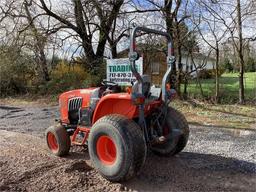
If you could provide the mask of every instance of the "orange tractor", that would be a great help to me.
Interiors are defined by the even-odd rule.
[[[71,145],[88,145],[89,154],[93,165],[103,177],[111,181],[117,181],[126,180],[137,174],[142,168],[146,158],[147,150],[150,150],[159,155],[164,156],[171,156],[176,154],[183,150],[187,143],[189,134],[189,129],[188,124],[185,118],[181,113],[169,106],[173,93],[171,89],[166,85],[170,75],[172,63],[176,61],[173,56],[172,44],[170,34],[143,27],[135,27],[131,33],[129,58],[132,72],[136,79],[132,86],[131,90],[124,93],[116,83],[108,81],[103,81],[101,87],[82,89],[70,91],[61,94],[59,98],[60,116],[60,124],[55,126],[49,127],[46,131],[46,138],[49,149],[57,156],[63,156],[68,154]],[[135,38],[137,32],[152,33],[166,37],[168,42],[167,70],[163,78],[161,88],[157,88],[151,85],[150,78],[146,75],[140,75],[136,70],[135,61],[140,57],[136,50]]]

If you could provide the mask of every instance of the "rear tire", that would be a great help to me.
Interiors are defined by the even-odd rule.
[[[175,109],[171,107],[169,107],[165,125],[168,130],[167,139],[168,140],[164,143],[155,145],[151,147],[151,150],[156,154],[162,156],[171,156],[176,154],[182,151],[185,147],[187,143],[189,135],[189,127],[184,115]],[[175,130],[179,131],[181,135],[177,136],[174,135],[178,133],[173,130]]]
[[[190,132],[188,123],[184,115],[179,111],[175,109],[170,107],[169,110],[169,114],[175,119],[177,126],[182,131],[182,135],[180,137],[174,154],[176,154],[182,151],[185,147],[188,141],[189,136],[189,132]]]
[[[53,154],[57,156],[63,156],[68,154],[70,149],[71,143],[70,138],[65,128],[61,125],[56,125],[54,126],[50,126],[46,131],[46,139],[48,147]]]
[[[93,126],[90,132],[88,143],[90,157],[92,162],[94,166],[104,178],[114,182],[126,180],[132,177],[140,171],[145,161],[147,149],[143,134],[139,126],[133,121],[123,116],[119,115],[109,115],[103,117],[96,122]]]

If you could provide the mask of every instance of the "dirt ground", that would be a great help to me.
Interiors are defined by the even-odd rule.
[[[87,150],[80,147],[72,147],[70,155],[64,158],[55,157],[48,152],[44,138],[44,132],[46,128],[54,123],[54,119],[58,116],[57,107],[37,106],[29,105],[16,107],[8,105],[0,105],[0,191],[255,191],[256,187],[256,129],[236,129],[216,127],[209,127],[191,125],[191,135],[187,146],[184,151],[174,157],[167,158],[159,157],[149,152],[145,165],[139,176],[126,182],[120,183],[111,183],[101,177],[91,166]]]

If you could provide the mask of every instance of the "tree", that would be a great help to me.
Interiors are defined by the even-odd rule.
[[[35,54],[35,58],[36,62],[41,68],[41,69],[43,76],[43,80],[45,81],[49,81],[50,79],[49,73],[47,65],[47,60],[45,52],[45,48],[47,43],[48,35],[47,33],[40,33],[39,31],[40,29],[36,26],[35,21],[31,12],[30,8],[32,5],[32,1],[30,0],[31,1],[24,0],[23,4],[24,6],[25,17],[27,21],[27,26],[25,26],[25,28],[29,28],[31,30],[33,39],[34,39],[34,46],[33,50]]]
[[[198,13],[198,15],[194,15],[193,22],[196,26],[198,30],[198,32],[203,40],[209,47],[215,51],[215,100],[218,104],[220,98],[219,91],[219,72],[220,50],[220,45],[224,38],[227,33],[227,29],[223,29],[223,24],[219,22],[219,18],[213,13],[218,12],[219,12],[219,7],[214,3],[201,0],[198,0],[197,4],[199,8]]]
[[[244,63],[243,46],[243,42],[242,25],[242,21],[241,16],[242,18],[241,11],[241,7],[240,0],[237,0],[237,29],[238,33],[239,45],[237,49],[239,57],[240,70],[239,71],[239,102],[244,105],[245,101],[244,84],[244,67],[245,63]]]
[[[243,104],[245,103],[244,80],[244,69],[245,65],[244,56],[244,45],[246,41],[254,41],[255,39],[255,33],[250,36],[244,37],[243,31],[244,25],[243,27],[243,23],[247,22],[247,24],[250,29],[255,28],[255,15],[256,11],[255,6],[255,2],[253,1],[243,1],[243,6],[241,6],[241,1],[239,0],[235,0],[237,1],[219,1],[215,3],[219,5],[220,11],[221,12],[217,12],[213,10],[212,11],[218,18],[219,22],[220,22],[225,25],[225,26],[229,32],[230,36],[231,37],[227,38],[233,42],[233,46],[237,54],[239,66],[239,103]],[[220,14],[220,13],[224,14],[224,16]]]
[[[36,70],[40,75],[41,79],[44,81],[49,81],[50,79],[47,64],[47,60],[45,52],[45,49],[48,42],[48,34],[43,32],[44,28],[42,23],[36,18],[37,14],[35,8],[32,4],[32,0],[22,0],[18,1],[6,1],[0,6],[1,14],[5,16],[5,21],[3,20],[1,21],[8,24],[10,21],[13,25],[8,30],[6,27],[5,31],[11,30],[13,31],[5,36],[10,36],[12,41],[7,44],[14,44],[11,46],[15,46],[20,48],[25,48],[34,53],[36,62]]]
[[[126,23],[127,23],[126,20],[128,19],[124,12],[123,13],[114,19],[113,24],[111,28],[110,32],[107,38],[108,38],[108,41],[110,48],[112,56],[112,58],[116,58],[117,56],[117,45],[121,40],[122,38],[130,36],[128,35],[129,27],[131,26],[127,26]],[[129,21],[128,22],[129,24]]]
[[[166,0],[162,3],[158,1],[152,0],[146,0],[150,3],[161,13],[165,22],[167,34],[168,32],[173,40],[175,52],[176,55],[176,63],[174,63],[172,67],[172,73],[171,71],[172,76],[176,76],[176,82],[170,82],[173,84],[175,83],[175,87],[177,90],[178,95],[181,95],[180,88],[181,83],[182,79],[182,62],[181,64],[182,56],[182,46],[186,39],[186,34],[184,34],[184,28],[186,32],[186,25],[184,21],[188,18],[190,17],[187,12],[188,0],[183,1],[181,0]],[[176,64],[177,63],[178,67],[178,74]]]
[[[186,41],[183,43],[184,51],[187,52],[187,56],[185,65],[184,82],[183,98],[186,99],[187,99],[188,95],[187,89],[191,73],[196,72],[196,74],[198,74],[198,70],[203,68],[205,65],[204,61],[201,66],[195,66],[194,59],[193,55],[196,50],[197,52],[199,48],[197,39],[195,31],[190,31],[187,36]],[[196,80],[199,85],[201,94],[203,98],[203,91],[201,85],[200,80],[197,75],[197,77]],[[191,62],[189,65],[189,58],[191,58],[192,65]],[[193,64],[195,67],[194,71],[190,69],[193,68]]]
[[[27,85],[31,85],[31,81],[35,76],[35,71],[32,69],[35,64],[33,57],[20,49],[20,47],[4,45],[1,45],[0,48],[0,83],[0,96],[12,95],[19,94],[23,93],[23,94],[27,92]]]
[[[40,0],[41,6],[40,6],[44,13],[59,22],[59,26],[54,28],[53,30],[57,31],[64,28],[69,29],[78,36],[81,41],[81,45],[84,51],[86,61],[84,61],[84,66],[95,72],[97,71],[102,63],[105,48],[113,23],[116,19],[119,13],[120,9],[124,2],[124,0],[105,1],[91,0],[73,0],[70,4],[72,12],[65,12],[65,14],[57,13],[52,10],[52,6],[48,5],[44,0]],[[99,35],[96,49],[93,41],[97,33]]]

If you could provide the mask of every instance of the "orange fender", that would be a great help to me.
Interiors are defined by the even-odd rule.
[[[130,119],[134,119],[132,118],[138,117],[138,107],[132,104],[131,95],[127,93],[118,93],[116,94],[109,94],[101,98],[97,105],[93,115],[92,123],[94,124],[97,120],[106,115],[113,114],[118,114],[123,115],[129,118]]]

